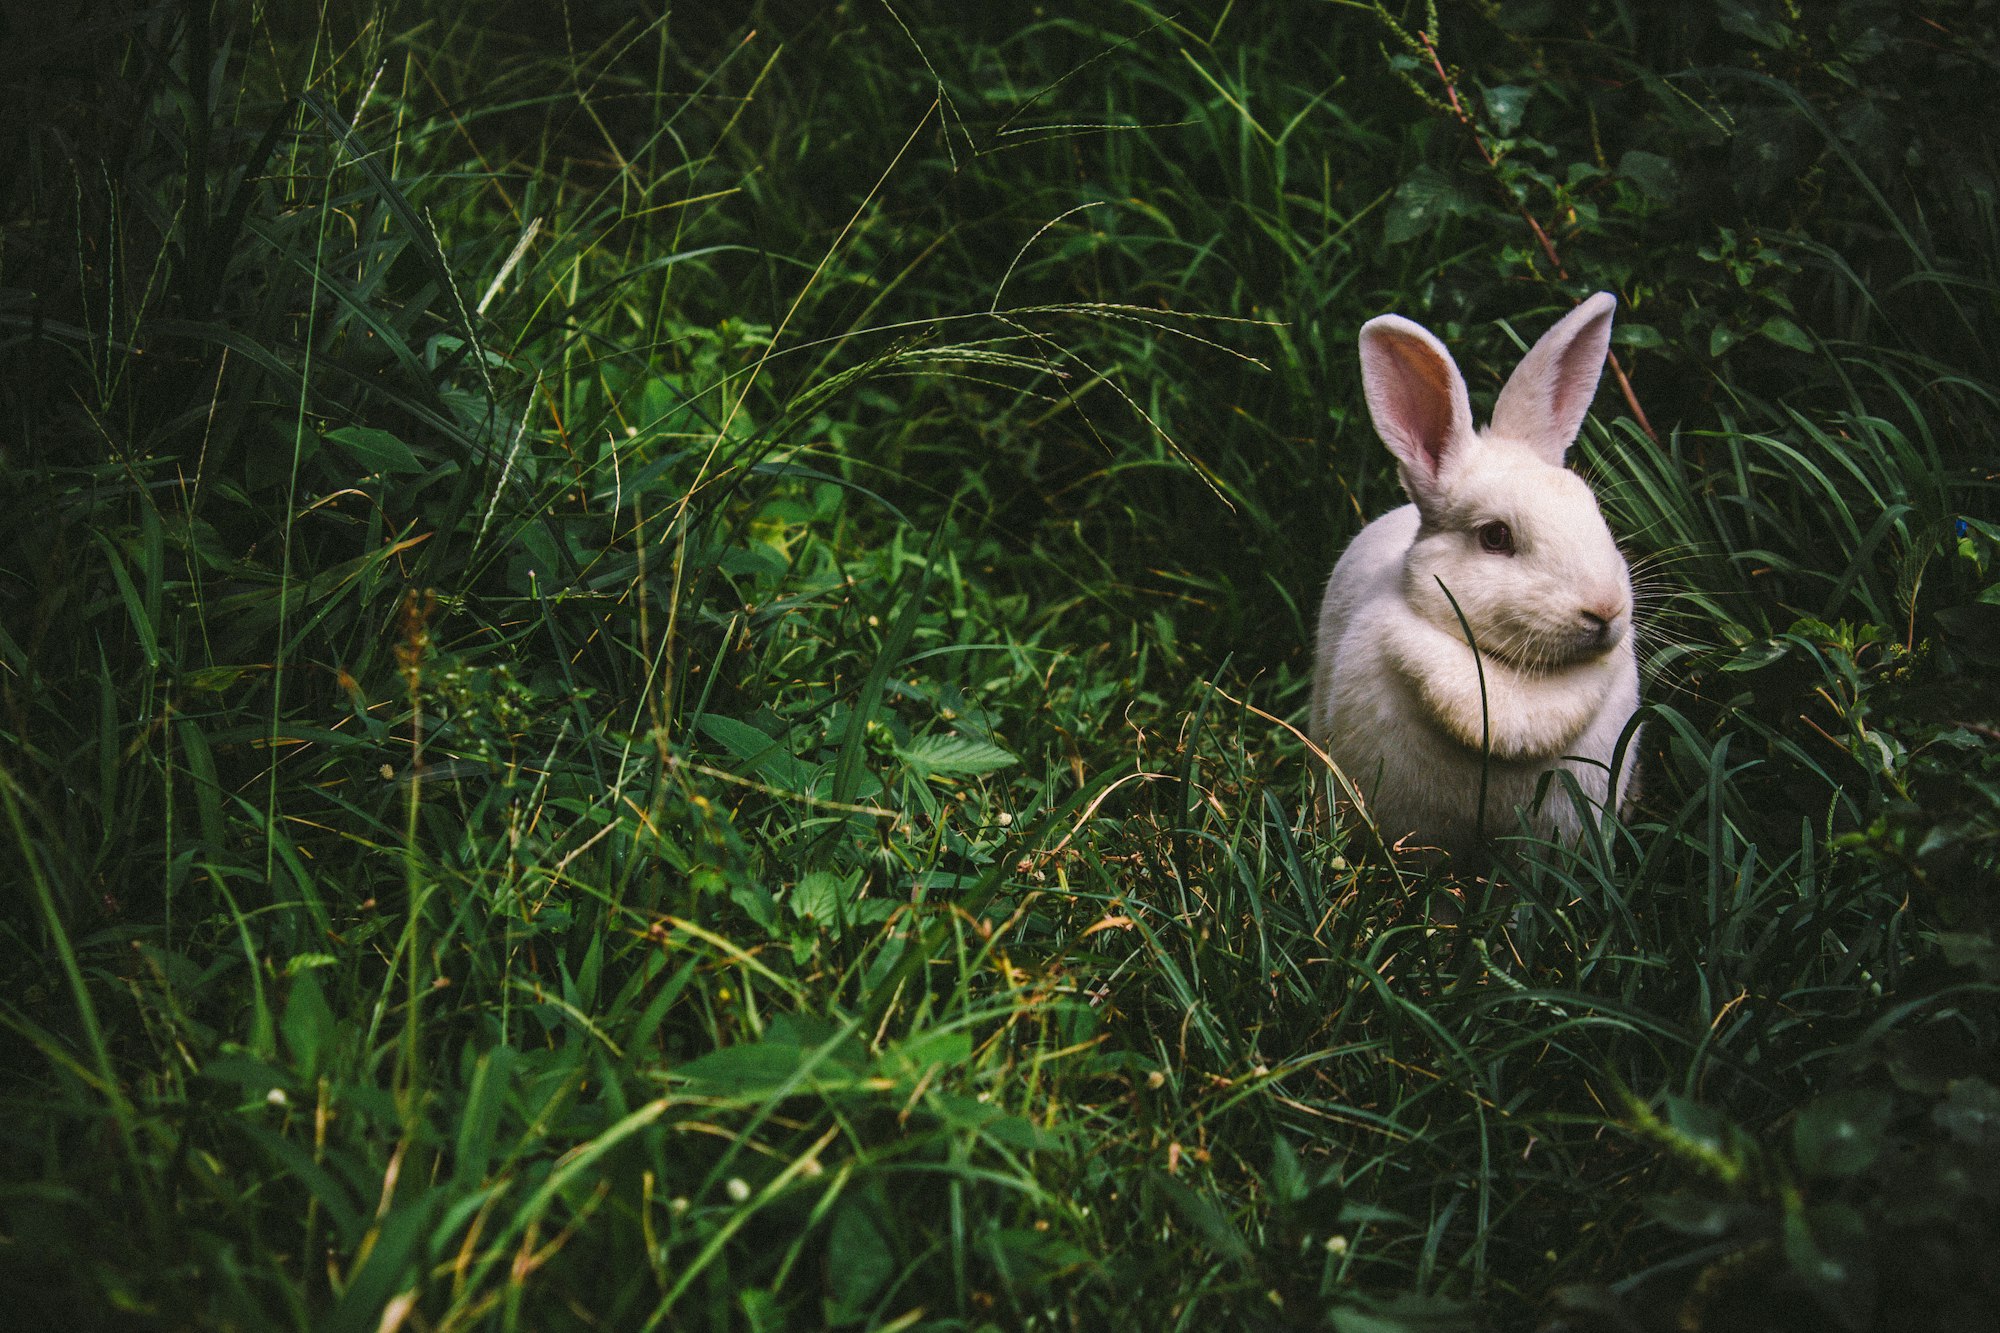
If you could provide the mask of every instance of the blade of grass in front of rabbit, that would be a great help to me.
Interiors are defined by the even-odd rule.
[[[1480,695],[1482,719],[1482,733],[1480,781],[1475,817],[1475,841],[1483,846],[1485,840],[1485,820],[1490,758],[1490,720],[1487,691],[1484,677],[1482,655],[1469,624],[1454,596],[1439,576],[1434,576],[1452,608],[1473,655]]]

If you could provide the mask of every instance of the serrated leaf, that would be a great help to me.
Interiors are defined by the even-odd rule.
[[[971,738],[951,735],[933,735],[917,738],[906,746],[898,747],[896,752],[905,762],[931,773],[974,775],[995,771],[1019,762],[1017,757],[998,746]]]
[[[1429,234],[1445,217],[1472,212],[1472,204],[1447,176],[1431,167],[1425,166],[1419,168],[1397,188],[1386,214],[1384,238],[1387,243],[1398,244]]]
[[[728,890],[731,900],[744,910],[761,929],[768,933],[777,933],[780,922],[780,910],[777,901],[768,889],[753,879],[732,877]]]
[[[1512,85],[1500,85],[1484,90],[1484,102],[1488,116],[1497,132],[1502,135],[1512,135],[1520,125],[1532,94],[1532,88]]]
[[[825,925],[832,925],[840,920],[854,889],[852,877],[816,869],[804,875],[792,889],[788,900],[795,915]]]
[[[351,426],[328,431],[325,438],[341,445],[371,472],[403,474],[424,472],[425,467],[408,445],[389,432],[369,427]]]

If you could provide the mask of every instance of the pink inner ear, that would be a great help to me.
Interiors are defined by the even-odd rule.
[[[1598,293],[1581,303],[1547,331],[1516,367],[1496,400],[1490,428],[1493,434],[1528,444],[1551,465],[1561,466],[1591,404],[1605,363],[1615,303],[1609,293]]]
[[[1454,400],[1456,385],[1453,371],[1423,339],[1395,330],[1377,330],[1371,337],[1373,354],[1364,365],[1364,380],[1377,429],[1401,461],[1435,479],[1454,437]]]
[[[1590,406],[1606,361],[1611,313],[1608,309],[1578,329],[1574,338],[1564,347],[1555,369],[1551,391],[1551,417],[1561,430],[1575,424],[1568,432],[1573,438]]]

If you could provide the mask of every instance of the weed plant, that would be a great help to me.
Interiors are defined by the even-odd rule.
[[[4,859],[0,1268],[16,1314],[69,1327],[406,1329],[1980,1329],[2000,1310],[2000,960],[1993,933],[2000,834],[2000,521],[1992,440],[2000,436],[2000,174],[1988,106],[2000,17],[1986,0],[1357,3],[934,5],[917,0],[636,9],[604,2],[313,6],[114,0],[0,19],[0,858]],[[1395,308],[1449,340],[1484,407],[1524,338],[1596,289],[1620,294],[1617,361],[1579,451],[1642,572],[1649,660],[1639,808],[1567,847],[1504,839],[1488,875],[1423,873],[1312,818],[1320,773],[1299,738],[1317,588],[1345,540],[1399,498],[1354,374],[1354,330]]]

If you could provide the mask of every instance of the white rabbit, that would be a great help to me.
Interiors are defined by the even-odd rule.
[[[1584,819],[1557,778],[1538,808],[1534,796],[1543,773],[1567,768],[1592,805],[1605,803],[1615,745],[1639,704],[1630,573],[1587,484],[1563,464],[1594,394],[1606,357],[1615,300],[1598,292],[1563,317],[1527,353],[1500,392],[1489,427],[1475,433],[1465,384],[1450,354],[1428,330],[1393,314],[1368,321],[1358,339],[1366,398],[1377,432],[1398,460],[1401,484],[1412,502],[1369,523],[1342,554],[1326,588],[1318,630],[1310,733],[1352,784],[1386,840],[1465,854],[1477,843],[1483,754],[1491,746],[1484,782],[1486,836],[1514,831],[1518,808],[1541,835],[1574,838]],[[1623,806],[1634,766],[1629,747],[1612,800]],[[1478,644],[1477,664],[1452,598]]]

